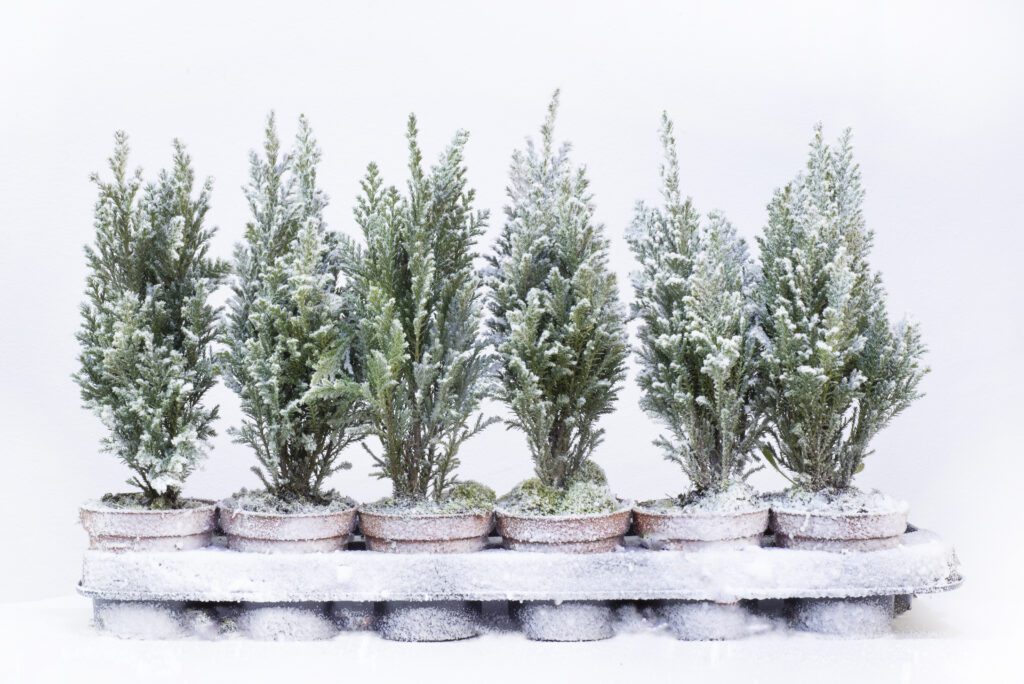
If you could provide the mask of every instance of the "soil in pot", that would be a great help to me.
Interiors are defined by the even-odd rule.
[[[473,552],[482,550],[493,527],[493,509],[495,498],[493,490],[473,481],[457,484],[441,501],[388,498],[360,507],[360,528],[369,550],[398,553],[450,553]]]
[[[227,536],[228,548],[240,551],[271,553],[275,552],[294,553],[327,552],[345,549],[355,527],[357,503],[330,491],[322,501],[283,501],[262,491],[242,491],[219,504],[219,518],[221,527]]]
[[[769,506],[750,486],[743,483],[734,483],[725,490],[700,494],[692,493],[678,497],[642,502],[633,507],[635,529],[648,548],[657,549],[689,550],[732,547],[759,546],[769,521]]]
[[[216,505],[211,501],[192,499],[179,499],[176,508],[150,509],[140,495],[132,494],[109,495],[98,501],[88,502],[80,508],[80,521],[89,536],[91,549],[110,551],[158,551],[191,550],[209,545],[216,525]]]
[[[907,527],[908,504],[876,490],[862,491],[852,487],[840,490],[825,490],[813,492],[798,490],[790,490],[771,498],[771,526],[778,546],[789,548],[836,551],[869,551],[896,547]]]
[[[605,484],[592,481],[576,482],[563,491],[546,486],[534,478],[520,484],[498,502],[496,510],[498,529],[505,547],[513,550],[579,553],[592,553],[613,551],[621,545],[630,523],[631,504],[616,499]]]

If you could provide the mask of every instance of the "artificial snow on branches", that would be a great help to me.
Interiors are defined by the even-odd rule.
[[[378,477],[391,479],[396,500],[442,500],[452,491],[461,444],[493,422],[475,413],[483,396],[483,379],[490,362],[479,334],[481,315],[480,277],[473,265],[475,243],[486,225],[487,212],[473,210],[474,192],[467,184],[463,150],[469,135],[460,130],[434,167],[424,172],[415,116],[408,117],[409,179],[404,196],[393,186],[385,187],[375,164],[370,163],[354,215],[366,245],[341,244],[341,262],[359,294],[359,341],[366,354],[366,369],[361,391],[369,416],[369,431],[381,441],[379,453],[369,449]],[[324,368],[324,379],[334,376],[337,362]]]
[[[601,440],[604,431],[596,425],[601,416],[610,412],[624,376],[627,350],[623,308],[619,302],[615,275],[608,268],[608,243],[603,234],[603,226],[593,220],[594,209],[584,169],[571,166],[568,143],[555,148],[553,130],[558,103],[557,91],[548,109],[539,148],[530,140],[525,150],[513,153],[505,224],[493,253],[488,258],[489,330],[500,360],[497,396],[511,408],[514,417],[507,424],[525,432],[538,477],[544,485],[561,489],[571,486]]]
[[[85,404],[99,416],[110,433],[103,441],[103,449],[119,457],[135,474],[128,482],[141,490],[143,503],[153,508],[178,507],[181,484],[205,455],[218,409],[204,406],[203,395],[215,384],[218,372],[211,347],[219,333],[218,310],[208,302],[209,295],[222,282],[228,266],[207,256],[213,230],[203,227],[212,185],[208,179],[193,196],[195,178],[191,161],[182,144],[175,140],[172,169],[161,172],[156,182],[143,186],[141,171],[128,172],[128,136],[119,131],[109,165],[114,180],[106,181],[93,175],[100,196],[95,206],[95,245],[85,249],[89,268],[85,301],[81,308],[79,371],[74,376]]]
[[[871,438],[920,396],[918,386],[927,369],[920,363],[925,350],[917,325],[906,323],[890,326],[880,275],[871,271],[867,261],[873,236],[864,224],[859,167],[853,162],[850,131],[846,131],[834,148],[824,143],[820,124],[815,130],[806,170],[775,194],[769,206],[769,223],[760,239],[763,279],[757,295],[765,314],[762,325],[767,340],[762,362],[767,383],[765,406],[774,443],[765,447],[765,457],[793,471],[797,483],[810,489],[845,488],[862,466]]]
[[[757,276],[746,245],[723,215],[714,212],[702,221],[688,196],[684,199],[679,188],[679,165],[671,120],[663,113],[661,135],[665,158],[661,170],[663,207],[649,207],[639,202],[628,239],[641,267],[634,277],[635,298],[632,311],[640,321],[638,356],[640,364],[638,382],[643,392],[641,406],[668,427],[672,437],[660,436],[656,442],[669,460],[678,463],[689,477],[695,494],[722,491],[749,474],[752,456],[765,424],[756,406],[758,388],[757,357],[759,351],[757,321],[751,293]]]
[[[253,219],[246,225],[244,242],[236,247],[233,295],[230,301],[224,360],[227,384],[238,393],[245,418],[240,428],[232,431],[237,441],[254,449],[259,465],[252,468],[270,494],[284,502],[326,503],[323,488],[327,476],[351,465],[339,459],[340,452],[363,434],[359,405],[360,362],[354,343],[355,326],[346,295],[336,293],[339,276],[333,255],[336,240],[327,231],[322,213],[328,199],[317,185],[316,170],[321,155],[306,118],[300,117],[294,152],[282,154],[272,114],[266,126],[263,155],[250,154],[250,183],[245,189]],[[329,360],[337,362],[330,389],[320,394],[310,392],[316,371]]]

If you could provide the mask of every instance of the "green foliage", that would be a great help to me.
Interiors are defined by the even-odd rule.
[[[493,253],[489,257],[489,329],[500,360],[498,397],[510,407],[514,415],[507,425],[525,432],[537,475],[546,486],[566,488],[603,438],[603,430],[597,427],[599,417],[610,412],[624,376],[627,349],[623,311],[618,299],[616,279],[608,266],[608,244],[601,225],[593,221],[594,210],[584,169],[571,167],[566,144],[555,150],[552,133],[559,99],[556,91],[541,131],[542,141],[539,151],[530,140],[525,151],[514,152],[505,224]]]
[[[475,481],[462,481],[455,484],[448,493],[447,499],[469,510],[492,510],[497,497],[494,489]]]
[[[136,474],[128,483],[141,489],[145,503],[154,508],[177,507],[181,484],[204,456],[218,410],[204,406],[202,397],[215,384],[218,372],[210,347],[219,333],[218,311],[207,299],[226,275],[226,265],[207,256],[213,230],[203,226],[212,185],[208,179],[194,197],[194,171],[183,145],[175,140],[172,169],[161,172],[156,182],[143,186],[141,171],[128,173],[128,137],[119,131],[109,163],[113,181],[93,176],[100,193],[95,208],[95,245],[85,249],[89,270],[85,302],[81,308],[79,371],[74,376],[86,406],[98,414],[109,432],[102,447],[122,460]]]
[[[867,261],[873,235],[865,226],[861,207],[863,198],[858,165],[853,162],[849,130],[834,148],[824,143],[820,125],[816,128],[806,171],[774,195],[769,207],[769,222],[760,241],[764,279],[757,295],[765,312],[763,327],[768,346],[762,358],[768,386],[765,403],[774,443],[765,446],[766,458],[794,472],[798,484],[814,490],[847,487],[867,456],[869,440],[920,395],[917,388],[927,369],[920,363],[925,350],[916,324],[889,325],[880,275],[871,271]]]
[[[272,114],[266,126],[263,155],[250,154],[250,182],[245,191],[253,217],[246,227],[244,242],[236,247],[233,296],[230,302],[227,349],[224,355],[227,384],[238,393],[245,419],[233,433],[237,441],[254,449],[259,465],[252,468],[269,493],[284,501],[327,502],[323,487],[327,476],[351,465],[338,459],[343,448],[364,435],[359,397],[360,359],[355,340],[354,314],[346,297],[335,294],[339,271],[332,256],[335,239],[327,232],[322,213],[328,199],[316,184],[316,168],[321,156],[306,118],[300,118],[294,152],[282,155]],[[315,372],[330,359],[336,369],[330,386],[318,393],[310,392]]]
[[[663,208],[638,205],[628,241],[641,266],[634,279],[635,297],[633,309],[640,322],[638,355],[641,368],[637,380],[643,391],[642,407],[670,428],[672,439],[662,436],[656,441],[669,460],[679,463],[697,492],[720,491],[749,474],[751,457],[765,426],[754,402],[758,397],[756,319],[752,295],[756,272],[745,244],[725,218],[715,212],[702,221],[689,198],[683,199],[679,185],[679,166],[672,124],[664,113],[661,134],[665,157],[661,170]]]
[[[483,232],[488,214],[473,210],[474,192],[467,184],[463,150],[469,136],[461,130],[429,172],[423,171],[415,117],[410,116],[407,131],[410,179],[404,197],[393,187],[385,187],[375,164],[369,165],[354,215],[365,237],[365,248],[343,243],[340,260],[359,294],[359,344],[367,351],[362,396],[369,414],[370,432],[380,440],[380,453],[370,451],[378,477],[391,479],[396,499],[441,500],[454,482],[461,444],[493,422],[479,414],[472,420],[483,395],[482,381],[489,362],[478,334],[481,315],[479,277],[473,265],[475,241]],[[328,364],[322,376],[330,378],[335,370]]]
[[[607,513],[617,510],[621,506],[611,494],[606,483],[588,480],[575,480],[562,487],[557,487],[546,484],[536,477],[521,483],[499,501],[500,506],[517,513],[531,515],[573,515]]]

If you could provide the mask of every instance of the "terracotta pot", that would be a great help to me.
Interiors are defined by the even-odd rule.
[[[503,537],[503,543],[506,548],[516,550],[579,553],[596,553],[612,551],[622,545],[624,536],[629,529],[631,509],[627,506],[611,513],[545,516],[520,514],[501,509],[496,510],[499,534]]]
[[[771,511],[771,527],[775,534],[776,545],[787,548],[841,551],[851,550],[864,551],[893,548],[899,545],[900,539],[907,528],[907,510],[900,510],[878,513],[813,512],[785,509],[783,505],[773,505]]]
[[[289,553],[327,552],[344,549],[355,527],[356,506],[339,511],[312,513],[278,513],[250,511],[235,507],[226,500],[219,505],[220,524],[227,537],[228,548],[235,550],[268,553],[278,552]]]
[[[638,506],[632,508],[636,532],[648,547],[658,549],[687,550],[709,547],[720,548],[725,547],[759,546],[769,521],[769,508],[765,504],[763,507],[735,512],[710,512],[704,511],[688,512],[684,509],[668,511],[657,511]]]
[[[190,508],[159,510],[111,508],[99,502],[90,502],[80,507],[80,521],[89,536],[91,549],[111,551],[165,551],[197,549],[209,545],[216,525],[216,507],[212,501],[195,501],[202,504]]]
[[[360,508],[360,529],[370,550],[400,553],[452,553],[475,552],[483,549],[493,525],[493,516],[492,512],[480,513],[427,514],[390,513]]]

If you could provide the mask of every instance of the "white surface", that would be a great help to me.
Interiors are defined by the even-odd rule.
[[[685,188],[702,212],[721,208],[747,238],[762,227],[770,193],[802,168],[814,121],[822,120],[830,137],[850,124],[867,191],[866,220],[877,236],[871,263],[885,275],[893,316],[911,312],[921,321],[933,371],[922,386],[927,395],[878,437],[858,483],[910,501],[912,519],[955,542],[968,580],[961,591],[928,604],[939,617],[950,600],[972,606],[996,632],[1017,629],[1021,486],[1024,470],[1019,430],[1024,409],[1024,304],[1022,163],[1024,156],[1024,6],[1015,2],[715,3],[522,2],[512,3],[211,3],[68,3],[24,1],[0,3],[0,396],[3,475],[0,479],[0,517],[18,522],[4,531],[5,556],[27,560],[0,563],[0,601],[65,595],[78,579],[85,535],[77,526],[77,503],[123,486],[127,472],[96,449],[102,426],[82,409],[70,375],[75,368],[77,312],[86,274],[81,248],[92,237],[93,171],[102,170],[116,127],[131,133],[135,162],[152,174],[170,160],[172,136],[187,142],[199,175],[216,177],[209,222],[220,227],[213,251],[227,258],[248,214],[242,194],[248,151],[259,144],[266,111],[276,107],[284,136],[292,134],[297,113],[307,112],[324,149],[323,181],[332,199],[326,218],[334,229],[353,230],[350,208],[366,163],[376,158],[390,183],[404,183],[404,120],[410,110],[419,114],[423,148],[431,160],[458,126],[471,130],[467,162],[480,207],[493,210],[487,244],[499,228],[510,152],[539,127],[552,90],[563,88],[558,134],[574,141],[576,158],[589,166],[598,214],[613,241],[612,263],[624,284],[633,264],[623,237],[635,200],[656,198],[659,112],[666,108],[676,121]],[[673,658],[684,653],[698,675],[739,667],[731,656],[755,648],[763,672],[781,672],[797,663],[820,672],[836,661],[867,670],[955,672],[948,659],[970,656],[974,642],[896,640],[853,649],[831,643],[801,659],[775,645],[702,647],[640,640],[613,649],[545,650],[519,642],[502,655],[516,662],[583,661],[583,669],[612,673],[637,662],[683,672]],[[618,493],[640,500],[678,493],[686,484],[650,442],[659,429],[637,408],[638,392],[630,378],[596,457]],[[298,645],[293,652],[240,644],[221,658],[242,671],[267,673],[311,666],[392,669],[400,652],[408,666],[455,651],[393,644],[376,651],[355,640],[350,650]],[[171,674],[209,663],[217,646],[190,643],[183,649],[95,640],[81,629],[83,611],[50,616],[68,641],[53,654],[37,652],[37,666],[52,670],[121,653],[136,666],[150,660]],[[222,386],[213,393],[223,410],[211,459],[186,487],[189,495],[218,497],[254,483],[250,456],[224,433],[238,419],[237,402]],[[462,473],[502,492],[530,473],[523,436],[495,427],[465,446]],[[353,469],[332,481],[347,494],[367,502],[387,493],[387,483],[367,478],[367,456],[352,448]],[[21,658],[38,620],[7,650]],[[780,487],[782,479],[766,471],[755,478],[758,487]],[[496,655],[482,640],[459,652]],[[267,664],[274,653],[295,653],[299,659]],[[4,607],[2,627],[21,610]],[[206,653],[194,662],[179,654]]]
[[[136,680],[151,683],[224,681],[225,676],[247,683],[313,681],[380,682],[418,681],[475,682],[567,681],[576,682],[648,681],[651,676],[673,675],[669,681],[786,682],[977,682],[1014,681],[1021,670],[1016,662],[1010,670],[1008,654],[1019,649],[1020,630],[991,641],[968,635],[979,627],[953,618],[978,619],[951,594],[918,601],[910,612],[896,619],[893,636],[876,639],[837,639],[804,634],[771,632],[735,642],[681,642],[666,634],[620,634],[610,641],[562,644],[531,642],[517,634],[498,634],[445,644],[390,643],[370,633],[347,633],[325,642],[260,642],[241,639],[214,642],[193,640],[164,642],[123,640],[95,633],[89,625],[92,609],[87,598],[65,597],[24,603],[0,604],[0,640],[5,648],[0,663],[0,682],[110,682]]]

